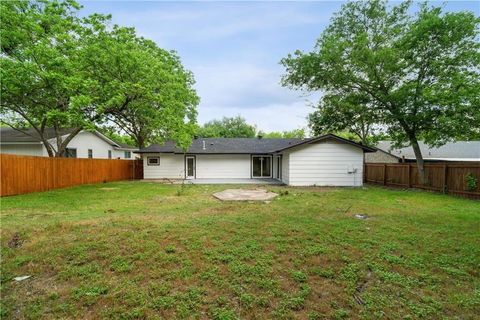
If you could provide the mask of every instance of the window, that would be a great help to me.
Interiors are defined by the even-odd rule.
[[[93,150],[92,149],[88,149],[88,158],[93,158]]]
[[[69,158],[77,158],[77,149],[75,148],[66,148],[66,157]]]
[[[108,150],[108,158],[111,159],[112,157],[112,151],[110,150]]]
[[[158,157],[147,157],[147,165],[150,166],[159,166],[160,162],[160,158]]]
[[[124,154],[124,158],[126,159],[130,159],[131,157],[131,151],[125,151]]]
[[[271,162],[272,160],[271,156],[252,156],[252,177],[257,178],[262,178],[271,177]]]

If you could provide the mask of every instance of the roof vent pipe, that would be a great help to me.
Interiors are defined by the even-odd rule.
[[[203,144],[202,149],[205,150],[206,150],[206,144],[204,139],[202,142]]]

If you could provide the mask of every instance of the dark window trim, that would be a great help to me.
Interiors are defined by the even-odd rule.
[[[147,158],[147,166],[160,166],[160,156],[150,156],[148,157]],[[149,162],[150,159],[158,159],[158,163],[156,164],[150,164],[150,160]]]
[[[65,150],[66,154],[66,157],[69,158],[76,158],[78,157],[77,148],[68,148],[68,146]],[[75,156],[73,157],[69,156],[69,152],[68,151],[71,150],[75,150]]]
[[[87,157],[89,158],[93,158],[93,149],[87,149]]]

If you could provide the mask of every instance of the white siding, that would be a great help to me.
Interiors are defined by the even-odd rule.
[[[241,154],[243,155],[223,154],[225,155],[196,155],[196,178],[250,178],[251,176],[250,172],[251,168],[251,160],[250,155]]]
[[[172,179],[184,179],[184,155],[164,154],[143,154],[144,174],[144,179],[161,179],[165,178]],[[147,166],[147,157],[160,157],[160,164],[157,166]]]
[[[288,153],[284,153],[282,156],[282,182],[286,184],[289,184],[289,160],[290,158]]]
[[[20,155],[39,156],[43,156],[44,154],[43,145],[39,143],[40,144],[4,144],[0,146],[0,153],[13,154]]]
[[[345,143],[329,141],[318,143],[305,145],[293,150],[289,153],[288,177],[286,183],[296,186],[307,186],[311,185],[328,186],[361,186],[363,174],[363,150]],[[356,173],[348,173],[349,169],[357,169]]]
[[[112,159],[116,159],[114,147],[93,133],[86,131],[82,131],[73,138],[70,142],[67,147],[70,148],[77,148],[77,158],[88,158],[88,149],[92,149],[93,153],[93,158],[108,158],[108,150],[111,150],[112,154]],[[53,138],[53,144],[55,145],[55,141]],[[65,138],[68,136],[64,136],[61,138]]]

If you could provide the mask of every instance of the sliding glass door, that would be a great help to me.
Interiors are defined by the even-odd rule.
[[[255,178],[268,178],[272,176],[271,167],[272,169],[272,157],[270,156],[252,156],[252,177]]]

